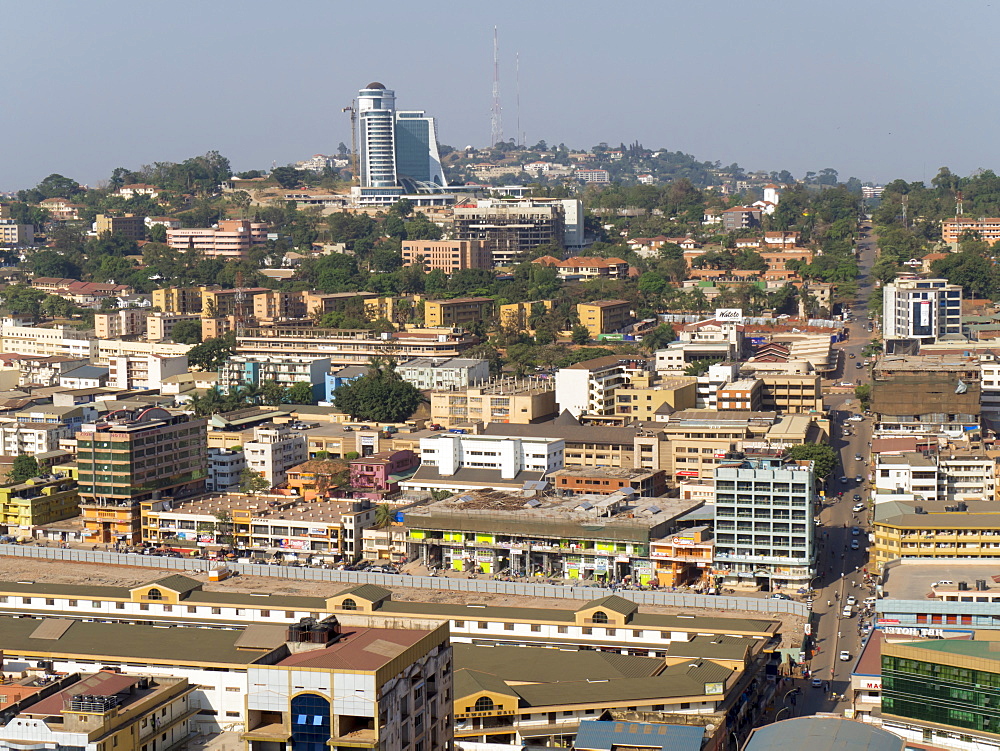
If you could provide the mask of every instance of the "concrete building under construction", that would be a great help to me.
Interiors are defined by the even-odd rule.
[[[884,433],[944,432],[955,431],[967,434],[969,430],[979,427],[980,417],[981,378],[979,364],[974,357],[948,355],[924,355],[920,356],[886,356],[875,366],[872,386],[871,411],[876,414],[879,430]]]

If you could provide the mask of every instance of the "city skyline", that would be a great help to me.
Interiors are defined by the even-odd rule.
[[[395,40],[375,54],[354,30],[368,20],[362,10],[309,1],[276,8],[254,1],[243,5],[179,3],[168,17],[115,0],[101,0],[86,9],[68,5],[54,15],[33,4],[11,4],[6,13],[12,28],[45,29],[44,38],[25,31],[7,42],[7,61],[29,61],[27,75],[7,74],[0,88],[7,102],[22,102],[7,123],[7,153],[0,190],[26,188],[56,171],[93,186],[118,166],[133,168],[155,161],[177,161],[216,148],[239,170],[279,166],[350,143],[350,120],[341,110],[365,81],[383,81],[402,93],[401,109],[426,108],[441,124],[440,141],[455,147],[488,145],[491,127],[494,25],[498,26],[503,116],[509,127],[517,122],[528,145],[543,140],[585,149],[599,143],[640,142],[651,148],[686,152],[703,161],[737,162],[747,170],[790,171],[797,177],[829,167],[864,181],[930,180],[944,164],[960,175],[993,166],[1000,156],[981,122],[993,119],[997,105],[982,97],[972,79],[989,79],[996,71],[987,30],[998,11],[988,3],[965,4],[962,18],[930,2],[840,3],[834,10],[779,1],[760,9],[729,2],[701,8],[683,4],[634,4],[610,24],[595,4],[566,9],[514,3],[503,16],[455,4],[425,11],[394,3],[380,21],[381,38]],[[953,49],[955,54],[914,53],[919,49]],[[431,49],[420,28],[442,41]]]

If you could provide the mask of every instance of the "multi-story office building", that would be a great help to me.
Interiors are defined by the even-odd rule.
[[[611,415],[615,413],[615,391],[628,383],[632,377],[645,375],[649,370],[646,359],[613,355],[580,362],[558,370],[556,374],[556,399],[560,413],[567,410],[576,418],[583,414],[598,415]]]
[[[72,437],[74,430],[67,425],[60,423],[49,423],[17,419],[19,420],[0,422],[0,445],[5,456],[34,455],[50,452],[58,449],[60,441]]]
[[[949,284],[946,279],[927,279],[903,276],[883,286],[883,339],[915,339],[925,343],[932,343],[942,336],[952,334],[961,334],[961,309],[962,289],[960,285]]]
[[[537,315],[543,316],[553,309],[553,300],[536,300],[516,303],[504,304],[499,306],[500,325],[505,329],[521,332],[530,330],[533,316]]]
[[[245,220],[225,219],[212,228],[167,229],[167,243],[172,250],[183,252],[193,251],[210,258],[245,260],[248,256],[251,248],[265,243],[267,239],[268,227],[266,223],[250,222]]]
[[[90,360],[97,350],[98,340],[91,338],[87,332],[79,331],[68,326],[56,326],[45,328],[29,326],[3,325],[0,329],[3,352],[30,355],[49,356],[57,356]]]
[[[468,269],[492,269],[492,259],[488,251],[479,241],[471,240],[438,241],[421,240],[417,241],[403,241],[402,246],[403,267],[421,263],[426,273],[435,270],[439,270],[449,275],[457,271]]]
[[[94,229],[98,236],[108,233],[115,234],[120,234],[132,241],[137,242],[144,240],[146,230],[145,217],[128,214],[121,216],[114,216],[102,214],[97,214],[95,218]]]
[[[361,531],[373,524],[375,511],[366,500],[325,500],[321,503],[287,495],[250,495],[240,493],[203,496],[182,501],[150,501],[142,503],[142,538],[144,543],[190,552],[225,545],[262,557],[278,551],[286,560],[306,562],[312,555],[332,560],[342,556],[351,561],[360,554]]]
[[[662,538],[676,528],[678,518],[702,503],[668,499],[645,499],[621,492],[607,495],[526,498],[523,494],[484,489],[411,508],[404,513],[412,559],[461,571],[507,572],[528,576],[539,573],[564,578],[597,578],[605,581],[631,579],[647,584],[654,574],[649,555],[650,540]]]
[[[6,527],[6,534],[17,536],[21,535],[30,536],[33,527],[74,517],[79,513],[79,496],[75,480],[65,477],[50,476],[30,479],[23,483],[0,486],[0,524]]]
[[[876,416],[876,431],[882,435],[944,434],[954,438],[969,437],[979,431],[981,410],[980,389],[981,374],[978,361],[974,357],[963,355],[926,355],[908,356],[888,355],[879,359],[873,369],[871,410]]]
[[[155,407],[136,411],[118,410],[105,415],[100,421],[83,425],[77,435],[77,461],[81,511],[84,525],[102,544],[118,541],[136,542],[140,540],[140,502],[158,497],[180,499],[203,491],[206,476],[205,421]]]
[[[683,376],[672,378],[658,378],[652,373],[631,374],[630,382],[617,387],[614,392],[614,413],[645,423],[651,423],[657,420],[657,415],[693,408],[696,404],[696,378]]]
[[[632,491],[639,496],[648,497],[658,497],[667,492],[666,477],[663,470],[647,470],[639,469],[602,467],[604,468],[563,468],[549,474],[556,490],[566,495],[590,494],[607,495],[622,491]]]
[[[206,734],[235,729],[246,751],[269,751],[284,744],[308,751],[324,748],[385,749],[421,748],[425,751],[446,751],[452,747],[452,657],[447,625],[431,621],[386,627],[384,618],[344,611],[333,618],[307,620],[275,628],[199,629],[195,638],[189,629],[136,624],[1,618],[0,635],[6,659],[53,677],[115,665],[118,688],[128,679],[168,673],[184,687],[183,678],[194,690],[177,699],[187,698],[185,711],[167,704],[171,694],[148,692],[169,680],[156,677],[147,686],[142,704],[126,703],[123,712],[114,711],[114,694],[107,696],[112,727],[134,728],[135,736],[126,731],[117,748],[140,751],[142,740],[149,751],[177,748],[194,732]],[[182,577],[168,577],[132,590],[142,608],[168,614],[187,608],[203,610],[196,602],[198,582]],[[14,721],[1,730],[17,738],[11,749],[39,743],[41,718],[24,725]],[[98,735],[88,744],[76,733],[51,740],[61,747],[75,746],[99,751],[98,737],[112,749],[111,736]],[[157,718],[141,730],[141,719],[152,715],[138,709],[156,707]],[[64,705],[60,696],[44,716],[60,716]],[[88,719],[106,714],[88,705]],[[308,609],[296,609],[303,620],[312,617]]]
[[[188,314],[202,314],[202,303],[201,288],[195,287],[170,287],[153,290],[152,301],[154,307],[165,313]]]
[[[330,370],[330,358],[281,357],[276,355],[267,357],[234,355],[228,358],[219,369],[218,387],[226,395],[232,390],[247,386],[260,386],[269,380],[287,388],[302,382],[308,383],[312,389],[314,398],[320,400],[324,395],[326,377]]]
[[[720,386],[717,392],[717,409],[724,411],[732,410],[749,411],[761,411],[762,405],[763,384],[760,380],[752,378],[745,378],[738,380],[730,381]]]
[[[991,499],[984,501],[961,501],[951,504],[945,501],[890,502],[875,504],[873,529],[875,542],[870,565],[879,572],[890,561],[901,558],[934,560],[983,559],[1000,559],[1000,512],[995,501]],[[958,575],[954,570],[948,572]]]
[[[750,585],[766,589],[807,586],[815,574],[814,517],[814,471],[812,462],[798,462],[782,456],[740,459],[720,464],[715,471],[716,500],[715,513],[716,546],[715,567],[729,583]]]
[[[739,206],[722,211],[722,218],[723,230],[726,232],[733,232],[738,230],[759,227],[761,222],[762,213],[761,209],[752,207],[743,206]]]
[[[438,151],[435,121],[422,111],[397,111],[395,107],[395,93],[378,82],[372,82],[358,93],[357,105],[361,187],[386,189],[403,188],[410,190],[442,188],[446,183]]]
[[[454,240],[478,240],[490,254],[495,266],[508,265],[517,261],[534,248],[543,244],[564,245],[564,210],[561,204],[535,205],[521,201],[513,204],[486,202],[481,202],[477,207],[458,207],[454,208],[453,230]]]
[[[429,327],[459,327],[483,321],[493,311],[494,299],[487,297],[471,297],[446,300],[425,300],[424,305],[424,316],[425,324]]]
[[[287,478],[286,470],[303,462],[306,458],[306,442],[303,436],[290,430],[286,425],[266,425],[254,428],[254,439],[243,444],[243,448],[248,468],[262,475],[270,484],[272,488],[284,483]]]
[[[455,357],[475,345],[477,339],[468,333],[443,332],[434,329],[378,334],[371,331],[353,331],[295,326],[247,329],[237,339],[237,355],[248,355],[314,358],[328,357],[334,366],[367,365],[373,357],[391,357],[399,361],[420,357]]]
[[[446,359],[428,358],[417,358],[397,365],[396,371],[402,379],[422,390],[435,389],[462,389],[481,383],[489,378],[489,364],[487,360],[472,358],[450,358]]]
[[[430,401],[432,422],[448,427],[469,422],[529,424],[556,415],[556,396],[553,380],[501,378],[487,383],[461,388],[432,391]]]
[[[941,227],[942,240],[947,243],[957,244],[964,233],[969,232],[975,233],[991,245],[995,244],[1000,238],[1000,218],[993,217],[976,219],[963,217],[943,220]]]
[[[631,303],[623,300],[603,300],[587,303],[581,303],[576,306],[580,324],[587,329],[592,338],[596,338],[602,334],[617,332],[622,329],[632,320],[631,313]]]

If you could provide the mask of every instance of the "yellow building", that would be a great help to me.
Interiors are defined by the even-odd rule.
[[[362,300],[366,318],[370,321],[376,321],[380,319],[384,319],[390,321],[394,321],[400,310],[399,302],[404,298],[388,297],[375,297]]]
[[[47,481],[40,478],[30,479],[23,483],[0,487],[0,524],[5,525],[9,534],[16,534],[18,528],[27,529],[36,526],[71,518],[79,514],[79,497],[76,482],[68,477],[64,477]]]
[[[202,289],[197,287],[171,287],[153,290],[152,301],[154,307],[165,313],[190,314],[200,314],[202,310]]]
[[[97,214],[95,218],[95,230],[98,236],[108,233],[117,233],[137,242],[145,239],[145,222],[144,217],[127,214],[121,217],[110,216],[103,214]]]
[[[537,300],[500,305],[499,316],[501,325],[504,329],[520,331],[529,331],[529,321],[535,311],[537,306],[541,306],[541,310],[548,312],[553,309],[553,300]]]
[[[981,560],[1000,558],[1000,511],[993,500],[950,503],[944,501],[906,502],[879,502],[875,507],[873,564],[877,572],[889,561],[904,558]]]
[[[446,427],[473,421],[527,424],[555,415],[557,411],[553,381],[521,380],[511,378],[485,385],[469,387],[463,390],[433,391],[431,395],[431,421]]]
[[[426,300],[424,304],[424,315],[425,325],[429,327],[445,327],[462,326],[481,321],[492,312],[494,302],[492,298],[482,297],[462,298],[450,300]]]
[[[696,394],[697,378],[686,376],[673,378],[657,379],[654,374],[645,374],[633,376],[631,383],[615,390],[615,414],[625,416],[644,422],[651,422],[655,420],[655,415],[665,405],[675,411],[695,408],[696,402]]]
[[[604,333],[614,333],[625,327],[631,318],[630,309],[632,303],[622,300],[604,300],[577,304],[577,313],[581,325],[585,327],[593,339]]]

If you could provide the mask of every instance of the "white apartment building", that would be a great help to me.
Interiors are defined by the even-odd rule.
[[[416,358],[398,365],[396,369],[401,378],[422,390],[433,389],[465,388],[489,379],[489,364],[487,360],[472,358]]]
[[[43,422],[21,422],[11,420],[0,422],[0,444],[4,456],[34,455],[57,450],[61,439],[71,439],[74,435],[74,429],[64,424],[55,424]]]
[[[151,355],[110,357],[108,366],[109,370],[108,385],[124,389],[137,390],[150,389],[161,390],[165,378],[188,373],[188,359],[186,355],[171,356]]]
[[[883,287],[883,339],[915,339],[925,342],[932,342],[945,335],[961,333],[961,310],[962,286],[948,283],[946,279],[923,279],[915,277],[901,277]]]
[[[697,377],[696,394],[696,408],[701,409],[709,409],[714,410],[718,409],[718,392],[726,383],[738,381],[740,376],[739,364],[734,362],[728,363],[718,363],[709,367],[707,372]]]
[[[408,491],[450,490],[454,492],[489,487],[520,488],[526,481],[539,481],[548,474],[564,467],[565,444],[564,439],[489,435],[456,434],[448,433],[420,439],[421,465],[413,477],[400,483],[400,487]]]
[[[878,503],[901,500],[939,501],[938,491],[939,481],[937,464],[933,457],[917,452],[902,452],[897,454],[880,454],[876,456],[874,468],[874,501]]]
[[[282,484],[287,480],[287,470],[307,460],[306,441],[302,435],[293,432],[285,425],[268,425],[255,428],[253,441],[246,442],[243,447],[247,467],[263,475],[272,488]]]
[[[0,336],[4,353],[10,353],[45,356],[60,356],[90,360],[97,351],[98,341],[92,337],[91,332],[82,332],[67,326],[55,326],[48,328],[29,326],[3,325],[0,329]]]
[[[18,224],[14,219],[0,219],[0,245],[21,247],[34,245],[34,227],[30,224]]]
[[[1000,419],[1000,360],[995,355],[987,353],[980,353],[979,362],[981,373],[980,388],[981,386],[980,403],[983,417],[990,417],[995,420]]]
[[[949,501],[968,501],[993,500],[996,496],[996,475],[997,463],[995,459],[983,453],[968,451],[954,451],[942,450],[938,456],[939,475],[938,480],[938,499]]]
[[[246,468],[246,458],[243,450],[235,451],[225,448],[209,448],[207,457],[208,461],[208,472],[206,480],[206,490],[220,492],[236,492],[239,488],[241,471]]]
[[[94,364],[109,365],[111,358],[118,357],[130,357],[154,355],[171,357],[176,356],[186,355],[193,345],[156,342],[129,341],[113,339],[96,341],[96,351],[93,358]]]
[[[567,410],[576,418],[582,414],[599,415],[613,415],[615,411],[614,390],[630,382],[633,374],[649,372],[647,361],[613,355],[581,362],[558,370],[556,374],[556,401],[560,412]]]

